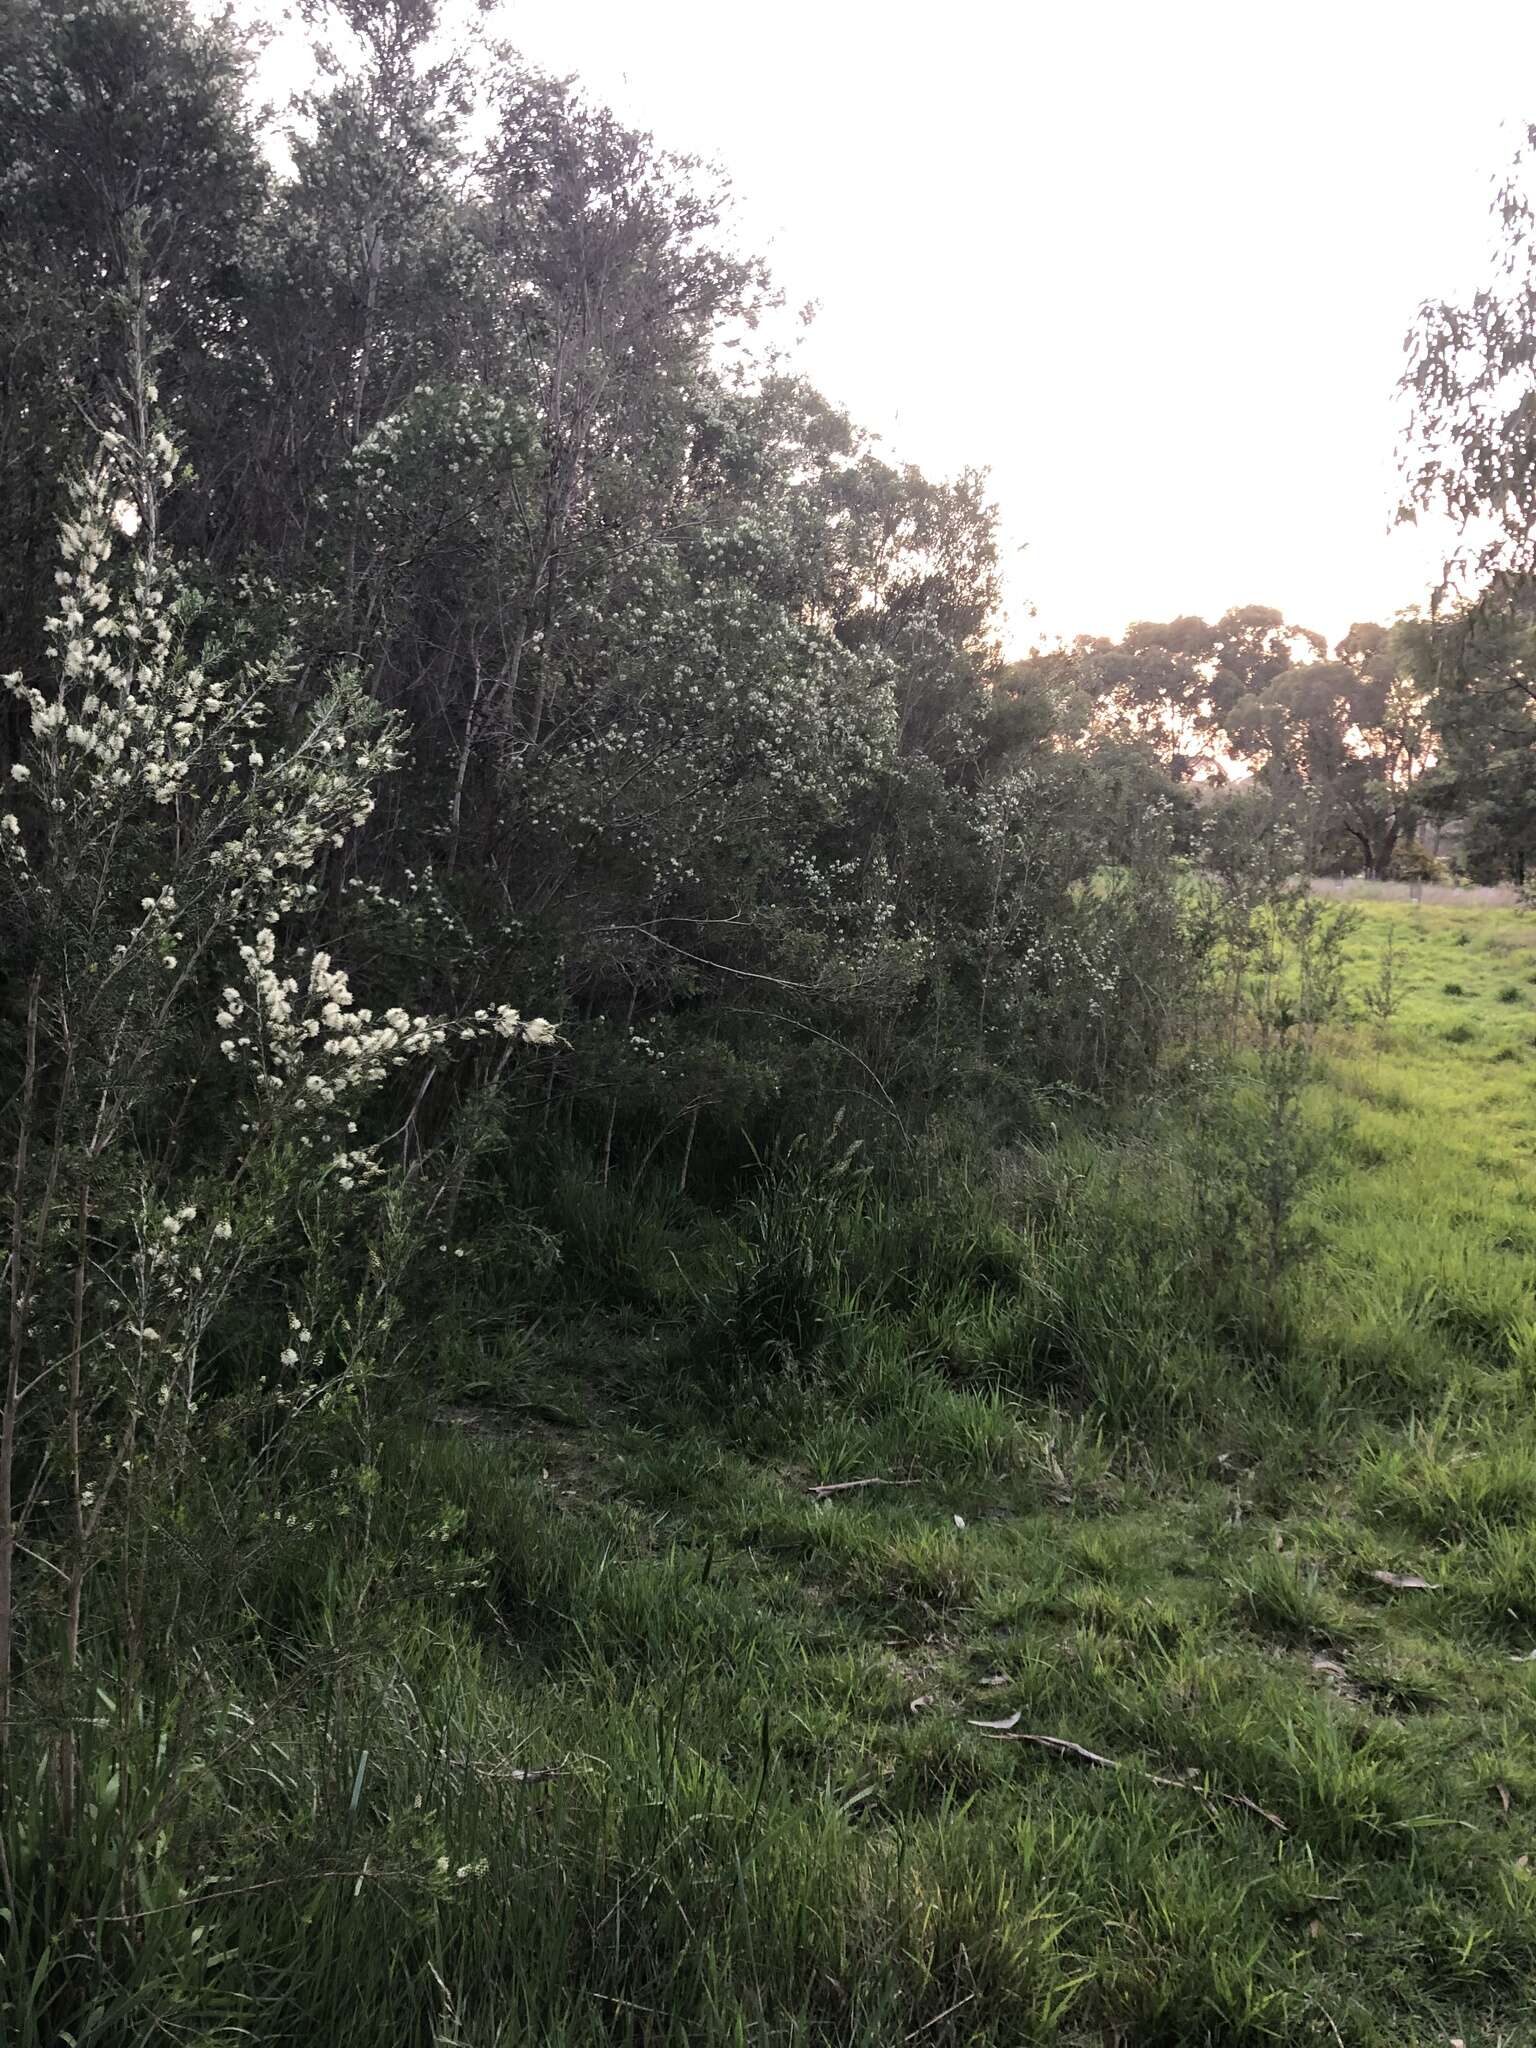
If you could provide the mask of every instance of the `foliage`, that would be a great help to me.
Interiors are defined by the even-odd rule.
[[[1536,845],[1536,703],[1527,674],[1531,629],[1518,606],[1489,602],[1456,607],[1434,623],[1412,628],[1415,665],[1433,691],[1439,739],[1437,760],[1421,786],[1426,814],[1461,826],[1460,858],[1473,881],[1523,880]]]
[[[1407,341],[1408,360],[1400,386],[1411,405],[1410,432],[1403,454],[1404,500],[1400,516],[1411,522],[1421,510],[1445,514],[1459,535],[1445,569],[1441,595],[1463,600],[1520,598],[1536,568],[1531,546],[1536,527],[1536,474],[1532,467],[1532,374],[1536,364],[1536,327],[1531,282],[1536,255],[1530,185],[1531,158],[1536,127],[1527,128],[1508,170],[1497,186],[1491,210],[1498,241],[1494,281],[1476,291],[1468,302],[1425,301]]]

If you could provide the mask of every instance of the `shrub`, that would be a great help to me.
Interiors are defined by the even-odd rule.
[[[416,1244],[424,1176],[387,1166],[367,1122],[423,1061],[505,1062],[518,1041],[550,1042],[552,1028],[502,1005],[459,1021],[360,1006],[328,951],[288,940],[310,911],[317,863],[372,811],[374,783],[398,761],[395,734],[343,666],[280,733],[269,699],[289,678],[283,659],[219,647],[159,541],[162,497],[175,478],[179,454],[155,408],[144,287],[135,269],[127,299],[128,371],[96,456],[73,487],[50,637],[51,687],[9,678],[29,729],[0,831],[6,980],[21,995],[20,1076],[2,1117],[6,1152],[16,1162],[10,1252],[11,1336],[0,1433],[0,1721],[9,1720],[17,1643],[25,1639],[31,1702],[56,1732],[54,1778],[66,1824],[77,1797],[73,1720],[89,1690],[83,1647],[94,1637],[137,1660],[175,1605],[151,1565],[158,1532],[187,1531],[206,1512],[226,1538],[216,1569],[225,1570],[262,1515],[294,1515],[285,1495],[313,1440],[336,1445],[390,1356],[402,1271]]]

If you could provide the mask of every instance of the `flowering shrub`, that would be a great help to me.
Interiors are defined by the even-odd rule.
[[[21,1074],[3,1121],[13,1171],[8,1358],[0,1423],[0,1720],[10,1713],[15,1645],[25,1635],[33,1671],[76,1672],[98,1563],[151,1517],[175,1519],[177,1498],[231,1420],[227,1386],[204,1357],[210,1330],[280,1248],[285,1256],[288,1331],[237,1406],[244,1428],[264,1404],[267,1441],[282,1413],[336,1411],[371,1371],[367,1302],[324,1301],[329,1244],[361,1226],[360,1202],[390,1206],[392,1175],[364,1125],[406,1066],[553,1043],[554,1027],[502,1003],[452,1018],[357,1005],[347,975],[322,948],[289,959],[291,944],[318,913],[324,859],[371,814],[378,779],[400,761],[399,736],[342,668],[285,737],[272,738],[271,696],[292,674],[286,659],[230,660],[210,638],[160,539],[162,500],[176,479],[179,454],[158,414],[141,288],[129,298],[129,369],[90,466],[73,487],[49,632],[51,682],[7,676],[28,728],[0,831],[0,909],[9,984],[22,993]],[[70,1796],[67,1711],[59,1756],[62,1797]],[[392,1278],[375,1255],[369,1286],[386,1294]],[[320,1342],[320,1308],[329,1316],[334,1354]],[[130,1640],[144,1615],[118,1614]],[[296,1264],[293,1219],[305,1218]]]

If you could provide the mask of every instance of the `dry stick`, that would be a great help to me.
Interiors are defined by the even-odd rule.
[[[618,1091],[615,1086],[612,1097],[604,1144],[601,1182],[605,1190],[609,1183],[613,1140],[619,1100]],[[632,983],[625,1023],[626,1035],[631,1034],[638,996],[638,983]]]
[[[1282,1818],[1243,1795],[1209,1789],[1192,1781],[1139,1770],[1068,1740],[1043,1734],[985,1729],[980,1722],[972,1721],[968,1724],[981,1729],[988,1739],[1026,1743],[1092,1766],[1111,1770],[1132,1769],[1135,1774],[1160,1787],[1190,1792],[1206,1800],[1218,1800],[1239,1806],[1257,1815],[1281,1832],[1289,1832],[1287,1824]]]
[[[904,2041],[910,2043],[917,2040],[967,2005],[975,2000],[978,1994],[972,1991],[938,2014],[904,2036]]]
[[[190,1912],[230,1899],[300,1882],[321,1882],[337,1880],[359,1880],[373,1874],[366,1865],[361,1871],[341,1870],[312,1872],[299,1879],[285,1876],[255,1882],[223,1891],[192,1895],[157,1906],[149,1906],[107,1917],[106,1924],[111,1925],[141,1921],[166,1912],[183,1911]]]
[[[905,1487],[914,1486],[922,1482],[913,1478],[902,1479],[878,1477],[871,1477],[811,1486],[806,1490],[813,1498],[822,1498],[829,1495],[862,1488],[887,1485]]]
[[[680,1197],[686,1190],[689,1167],[699,1119],[700,1105],[696,1099],[692,1106],[688,1130],[681,1164],[678,1187]]]
[[[465,719],[464,733],[457,763],[449,817],[450,828],[447,863],[450,869],[457,867],[461,828],[462,801],[471,751],[476,734],[476,725],[483,687],[483,670],[479,649],[477,644],[471,650],[474,680],[473,694]]]

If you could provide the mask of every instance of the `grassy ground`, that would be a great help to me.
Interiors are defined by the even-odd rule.
[[[817,1374],[736,1370],[708,1339],[668,1337],[668,1261],[688,1223],[622,1208],[601,1220],[608,1297],[549,1311],[524,1339],[486,1331],[443,1360],[444,1413],[382,1449],[377,1494],[402,1532],[394,1565],[361,1583],[299,1549],[284,1558],[276,1607],[362,1611],[392,1574],[388,1634],[365,1686],[310,1660],[297,1711],[273,1714],[209,1769],[209,1806],[241,1806],[260,1845],[243,1870],[209,1852],[196,1913],[160,1896],[148,1853],[122,2010],[141,1989],[145,2040],[249,2038],[357,2043],[1180,2043],[1510,2044],[1536,2040],[1536,1305],[1531,1288],[1536,1232],[1536,926],[1509,912],[1363,904],[1349,948],[1357,1007],[1393,941],[1392,1016],[1335,1028],[1315,1114],[1342,1112],[1335,1173],[1311,1197],[1323,1250],[1275,1293],[1198,1255],[1199,1162],[1150,1136],[1065,1142],[1027,1159],[969,1215],[866,1212],[847,1254],[848,1313]]]

